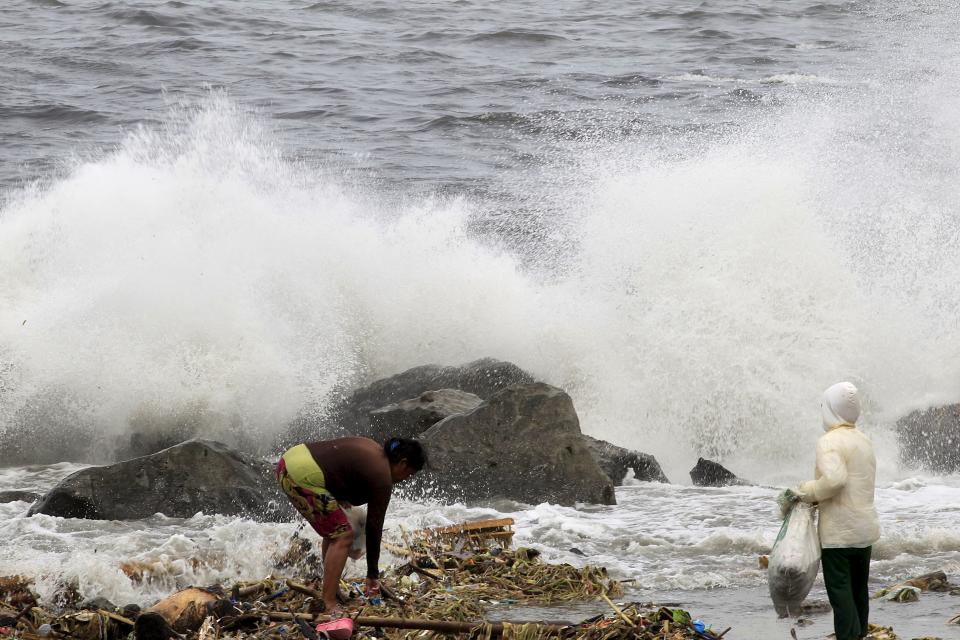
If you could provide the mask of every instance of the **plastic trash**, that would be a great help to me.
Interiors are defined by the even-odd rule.
[[[779,618],[799,614],[801,605],[811,589],[819,568],[821,550],[813,518],[814,507],[808,503],[798,502],[791,505],[782,525],[769,557],[768,573],[769,591]]]
[[[37,628],[38,635],[45,637],[51,635],[52,631],[52,626],[48,623],[44,623]]]
[[[331,640],[347,640],[352,636],[354,628],[354,623],[352,619],[348,617],[342,617],[322,623],[319,623],[316,627],[316,631],[318,635],[325,635]]]
[[[692,622],[692,625],[698,633],[702,633],[705,631],[706,627],[705,623],[700,620],[696,620]]]

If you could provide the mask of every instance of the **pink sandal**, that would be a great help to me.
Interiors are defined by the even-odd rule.
[[[333,618],[327,622],[319,623],[316,627],[316,631],[318,635],[325,636],[331,640],[347,640],[353,635],[354,625],[353,619],[348,616],[341,610],[336,610],[330,614],[335,615],[339,613],[342,617]]]

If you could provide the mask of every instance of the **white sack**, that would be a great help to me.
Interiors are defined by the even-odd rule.
[[[800,605],[809,592],[817,575],[820,561],[820,545],[813,518],[814,506],[800,502],[794,504],[786,516],[769,558],[768,573],[769,591],[779,617],[800,615]]]

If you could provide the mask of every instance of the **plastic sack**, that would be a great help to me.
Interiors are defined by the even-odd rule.
[[[357,560],[364,555],[366,547],[366,521],[367,517],[366,510],[359,507],[354,506],[349,508],[344,508],[345,514],[351,526],[353,532],[353,536],[349,553],[350,558]]]
[[[814,506],[800,502],[792,505],[786,515],[769,557],[768,574],[769,591],[779,618],[800,615],[800,607],[811,588],[818,572],[820,560],[820,545],[813,518]]]

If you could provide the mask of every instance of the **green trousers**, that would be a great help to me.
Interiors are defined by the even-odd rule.
[[[868,586],[869,569],[872,547],[864,548],[823,548],[821,558],[824,581],[834,617],[834,628],[837,640],[856,640],[866,635],[868,631],[869,599]]]

